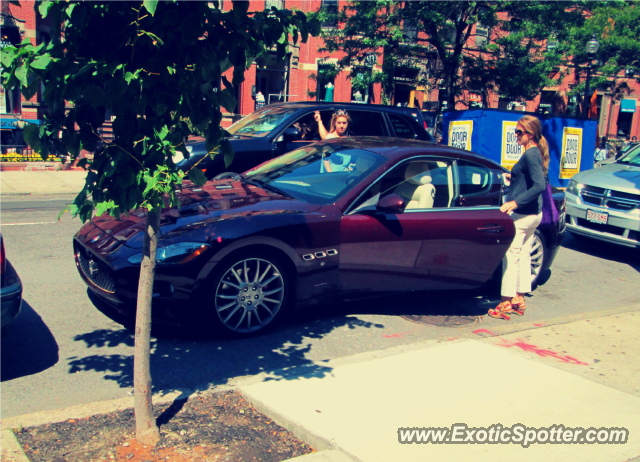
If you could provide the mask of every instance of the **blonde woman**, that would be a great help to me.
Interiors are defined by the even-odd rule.
[[[318,124],[318,130],[322,140],[348,136],[348,126],[351,120],[348,113],[344,110],[337,110],[332,116],[329,133],[323,125],[319,111],[315,111],[314,118]]]
[[[549,163],[549,153],[548,144],[541,132],[541,122],[533,116],[525,116],[518,121],[516,128],[517,141],[525,150],[518,162],[513,167],[510,174],[504,175],[511,181],[507,201],[499,210],[512,216],[516,230],[515,236],[503,260],[503,273],[500,304],[488,312],[489,316],[506,320],[510,319],[511,314],[524,315],[526,307],[524,295],[531,291],[531,268],[530,251],[535,231],[542,219],[542,193],[546,187],[546,175]]]

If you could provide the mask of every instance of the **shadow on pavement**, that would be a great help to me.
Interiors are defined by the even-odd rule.
[[[636,249],[575,235],[568,231],[562,243],[562,247],[603,259],[627,264],[635,270],[640,272],[640,249]]]
[[[15,320],[2,332],[1,345],[2,382],[38,373],[48,369],[56,364],[59,358],[58,353],[59,349],[56,340],[47,326],[26,300],[23,300],[21,312]]]
[[[500,300],[499,289],[488,287],[481,290],[455,291],[419,291],[378,296],[362,300],[346,301],[330,305],[324,305],[303,310],[296,314],[295,320],[299,322],[310,322],[315,318],[355,315],[374,315],[407,316],[427,315],[436,316],[482,316]]]
[[[331,374],[332,368],[321,364],[329,360],[310,360],[313,340],[336,334],[338,343],[343,335],[347,344],[350,330],[367,329],[383,334],[388,326],[380,322],[371,322],[358,318],[358,315],[411,316],[453,316],[476,317],[485,315],[500,299],[499,284],[470,291],[436,291],[403,293],[301,308],[293,311],[283,324],[274,330],[261,336],[236,340],[228,340],[201,336],[201,330],[174,329],[169,337],[164,328],[158,337],[158,328],[152,341],[151,365],[154,389],[161,390],[202,387],[227,384],[233,378],[267,373],[265,380],[288,380],[302,377],[321,377]],[[115,330],[99,330],[76,336],[74,340],[85,344],[88,349],[99,350],[96,354],[81,358],[68,358],[69,372],[94,371],[123,388],[133,387],[133,355],[111,355],[107,349],[122,345],[134,347],[134,334],[127,328]],[[99,303],[100,299],[92,296],[92,301],[106,315],[116,322],[131,324],[131,319],[119,317],[116,311]]]
[[[197,332],[190,339],[188,333],[182,330],[182,335],[170,337],[165,336],[152,338],[151,368],[154,390],[202,387],[225,384],[232,378],[267,373],[271,375],[264,380],[290,380],[301,376],[322,377],[331,373],[331,368],[310,360],[306,357],[312,347],[311,340],[321,338],[337,329],[385,329],[383,324],[368,322],[352,317],[339,316],[334,318],[304,324],[288,322],[282,326],[262,336],[236,340],[228,340],[204,338]],[[101,329],[74,337],[74,341],[83,342],[87,348],[103,350],[96,354],[81,358],[68,358],[69,374],[84,371],[94,371],[102,374],[105,380],[115,381],[121,388],[133,387],[133,355],[108,354],[108,348],[124,345],[134,347],[134,333],[126,329],[113,330]]]

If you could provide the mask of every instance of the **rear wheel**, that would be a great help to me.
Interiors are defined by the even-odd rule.
[[[530,251],[531,261],[531,283],[532,287],[538,283],[541,273],[544,271],[545,267],[547,248],[545,239],[542,233],[536,229]]]
[[[276,323],[282,316],[289,301],[291,289],[284,265],[277,257],[261,254],[245,254],[234,257],[223,264],[212,280],[214,284],[210,297],[211,308],[216,312],[212,315],[215,326],[225,334],[237,337],[247,336],[261,333]]]

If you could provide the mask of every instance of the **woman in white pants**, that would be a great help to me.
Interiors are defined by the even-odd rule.
[[[511,181],[507,202],[501,206],[501,211],[512,216],[516,230],[514,239],[503,260],[503,273],[500,304],[495,308],[489,310],[488,315],[492,317],[509,320],[511,314],[524,315],[526,307],[524,295],[531,291],[530,249],[535,231],[542,219],[542,193],[546,187],[546,175],[549,163],[548,143],[542,134],[540,121],[532,116],[525,116],[518,121],[516,128],[517,143],[526,150],[507,176]]]

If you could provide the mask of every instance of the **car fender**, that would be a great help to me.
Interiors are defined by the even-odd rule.
[[[294,249],[283,241],[272,237],[264,236],[249,236],[251,237],[240,238],[229,244],[216,253],[203,267],[198,275],[196,284],[194,288],[194,292],[199,297],[210,288],[208,282],[209,278],[215,270],[219,263],[234,253],[250,247],[260,247],[265,250],[272,249],[276,251],[280,254],[284,254],[293,268],[298,272],[305,263]],[[296,274],[293,274],[294,279],[297,279]]]

